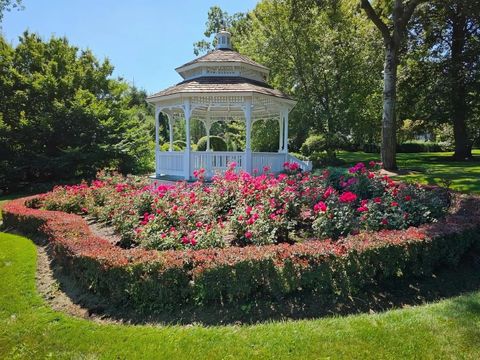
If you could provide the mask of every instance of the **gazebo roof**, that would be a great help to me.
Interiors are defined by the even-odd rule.
[[[185,96],[204,102],[201,98],[209,96],[207,111],[213,111],[227,104],[226,111],[230,111],[232,106],[241,107],[247,97],[263,107],[271,107],[270,112],[277,114],[279,106],[286,106],[291,109],[296,103],[293,99],[280,91],[275,89],[266,82],[269,72],[268,68],[231,49],[230,32],[221,30],[217,35],[217,42],[216,49],[204,55],[177,68],[176,71],[182,76],[184,80],[173,86],[147,97],[148,102],[163,106],[173,106],[171,101],[182,101]],[[229,99],[224,98],[219,102],[219,96],[227,96]],[[237,96],[244,97],[237,99],[230,99]]]
[[[198,58],[186,63],[179,67],[174,70],[180,71],[184,68],[188,67],[195,64],[202,63],[207,63],[211,62],[216,63],[242,63],[250,65],[264,70],[268,73],[268,68],[239,53],[230,49],[216,49]]]
[[[224,77],[214,76],[210,77],[206,76],[183,81],[174,86],[168,88],[152,95],[148,98],[155,98],[178,94],[193,93],[236,93],[251,92],[285,99],[292,100],[289,96],[263,82],[253,80],[238,76]]]

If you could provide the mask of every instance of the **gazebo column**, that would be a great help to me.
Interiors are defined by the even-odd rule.
[[[167,113],[166,114],[168,119],[169,131],[169,152],[172,152],[173,150],[174,132],[174,126],[175,120],[171,114]]]
[[[245,117],[246,123],[246,137],[245,160],[245,171],[251,174],[252,168],[252,163],[251,140],[251,133],[252,121],[251,117],[252,113],[252,103],[251,99],[247,99],[245,103],[244,110]]]
[[[183,107],[185,117],[186,125],[186,147],[184,159],[185,164],[184,165],[184,177],[186,180],[190,179],[190,167],[191,149],[190,128],[191,108],[190,99],[186,99],[184,102]]]
[[[283,114],[281,111],[280,114],[278,121],[279,123],[279,147],[278,151],[280,154],[283,150],[283,128],[284,128]]]
[[[206,151],[210,151],[211,150],[210,137],[210,132],[212,124],[210,121],[211,120],[206,120],[204,123],[206,131],[207,140]]]
[[[288,120],[289,112],[288,108],[285,108],[283,112],[284,125],[284,129],[283,136],[284,134],[283,141],[283,150],[287,155],[288,153]]]
[[[155,109],[155,173],[156,177],[160,175],[159,172],[159,150],[160,152],[159,143],[159,118],[161,110],[160,107],[156,106]]]

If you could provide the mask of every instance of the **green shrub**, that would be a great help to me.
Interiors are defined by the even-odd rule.
[[[160,150],[163,151],[169,151],[169,143],[165,143],[161,145]],[[173,146],[173,151],[182,151],[182,148],[178,146],[178,145],[174,143]]]
[[[177,140],[173,142],[173,145],[178,147],[180,150],[184,150],[186,147],[186,142],[181,140]]]
[[[427,141],[411,141],[405,142],[397,145],[397,152],[402,153],[409,153],[430,152],[440,152],[448,150],[445,144],[438,143]]]
[[[227,145],[225,141],[220,137],[216,136],[210,136],[210,146],[211,150],[216,151],[227,151]],[[200,151],[205,151],[207,147],[207,136],[200,138],[197,144],[197,150]]]
[[[300,151],[303,155],[308,156],[312,155],[314,153],[320,153],[326,150],[326,143],[327,143],[324,135],[322,134],[317,134],[315,135],[310,135],[305,141],[302,145]]]
[[[200,305],[217,304],[236,306],[241,302],[258,299],[274,301],[293,294],[314,294],[320,297],[339,297],[355,296],[372,284],[394,282],[397,277],[427,276],[436,268],[447,266],[457,266],[462,256],[480,245],[480,215],[479,198],[461,199],[465,206],[462,215],[454,214],[444,221],[404,230],[368,232],[350,236],[339,243],[327,241],[308,241],[292,245],[287,244],[209,249],[193,251],[168,251],[162,252],[133,249],[120,249],[104,239],[94,236],[84,220],[77,215],[26,208],[25,202],[33,200],[28,198],[15,200],[6,204],[2,211],[5,227],[46,237],[50,243],[55,260],[74,276],[85,289],[105,297],[107,301],[147,312],[166,309],[175,310],[184,304]]]
[[[328,153],[320,153],[316,152],[312,154],[309,157],[312,162],[313,168],[319,168],[329,166],[340,166],[345,164],[345,161],[337,157],[335,153],[334,152]]]

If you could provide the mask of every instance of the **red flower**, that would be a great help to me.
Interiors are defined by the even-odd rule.
[[[246,237],[244,238],[251,239],[253,235],[252,232],[248,231],[246,232],[245,232],[244,236]]]
[[[393,207],[397,207],[399,205],[398,202],[393,201],[392,203],[391,201],[391,206]]]
[[[404,200],[408,202],[409,201],[411,200],[411,196],[410,195],[406,195],[404,199]]]
[[[378,204],[380,204],[382,201],[383,200],[379,197],[375,197],[373,201]]]
[[[368,207],[364,206],[362,206],[358,208],[357,211],[360,212],[366,212],[368,211]]]
[[[323,196],[324,199],[328,199],[326,198],[331,197],[329,196],[335,192],[335,191],[332,187],[328,187],[324,193]]]
[[[339,201],[343,203],[349,203],[353,202],[357,199],[357,195],[355,193],[349,192],[345,192],[339,197]]]
[[[314,212],[317,213],[321,211],[321,212],[325,212],[327,211],[327,207],[325,203],[322,201],[321,201],[314,205]]]
[[[388,225],[388,220],[384,218],[381,220],[381,224],[384,225]]]

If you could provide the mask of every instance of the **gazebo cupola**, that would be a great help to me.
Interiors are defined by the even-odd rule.
[[[228,168],[229,163],[235,162],[238,168],[250,172],[256,170],[261,172],[266,165],[274,172],[282,171],[284,161],[295,161],[305,170],[309,170],[309,164],[299,160],[288,154],[288,114],[297,103],[287,95],[273,88],[266,83],[270,69],[232,50],[231,36],[228,31],[222,30],[216,36],[217,42],[216,49],[175,69],[183,79],[180,83],[148,97],[147,101],[155,106],[156,130],[156,176],[169,175],[191,179],[194,170],[205,168],[207,176]],[[246,132],[245,152],[218,152],[210,150],[210,131],[213,123],[220,122],[238,121],[244,123]],[[252,126],[255,121],[276,119],[280,127],[279,146],[278,153],[257,153],[251,151],[251,134]],[[191,151],[190,124],[193,119],[201,121],[205,127],[207,135],[207,151]],[[160,151],[158,130],[160,111],[168,117],[169,137],[169,152]],[[173,151],[173,129],[175,122],[185,121],[186,145],[185,151]]]
[[[231,39],[231,34],[227,31],[223,30],[218,33],[217,32],[216,38],[217,42],[216,49],[223,49],[232,50]]]

